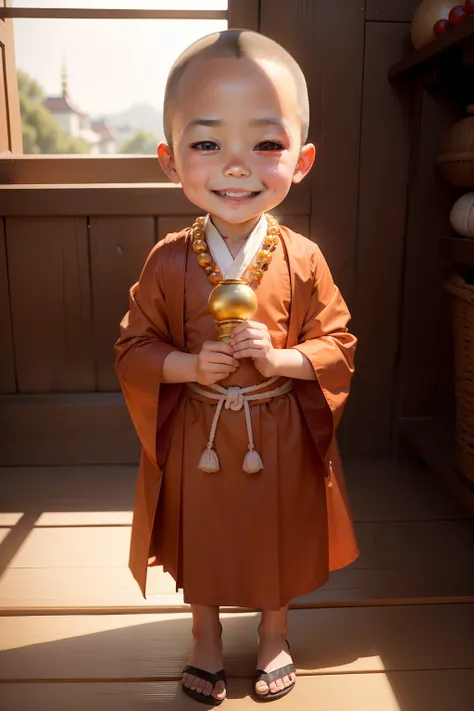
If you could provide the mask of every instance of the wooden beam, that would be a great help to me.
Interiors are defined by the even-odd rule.
[[[84,9],[74,8],[70,9],[64,8],[4,8],[0,7],[0,19],[87,19],[91,20],[108,19],[125,19],[132,20],[136,19],[175,20],[218,20],[227,19],[229,13],[225,10],[167,10],[125,9]]]
[[[0,23],[0,144],[0,152],[21,153],[22,149],[22,137],[17,78],[15,62],[13,24],[11,19]]]
[[[65,155],[17,155],[9,157],[0,157],[0,184],[73,184],[96,183],[146,183],[169,182],[168,178],[162,169],[156,156],[117,155],[113,156],[89,156],[79,155],[75,156]]]
[[[395,80],[407,76],[410,72],[421,69],[428,61],[432,61],[444,55],[453,50],[460,49],[466,46],[474,44],[474,17],[458,25],[449,29],[443,36],[437,38],[425,46],[418,50],[414,50],[403,60],[392,66],[388,75],[390,80]]]
[[[145,215],[173,216],[178,215],[196,215],[199,211],[185,196],[180,188],[170,183],[142,184],[131,184],[37,185],[8,185],[0,186],[0,216],[39,216],[48,215],[61,216],[126,215],[130,216]],[[310,211],[310,188],[308,182],[293,187],[279,209],[282,215],[308,215]]]

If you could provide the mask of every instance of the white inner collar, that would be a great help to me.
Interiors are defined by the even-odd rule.
[[[208,245],[212,256],[220,271],[224,279],[241,279],[243,275],[254,259],[256,255],[261,248],[267,233],[268,222],[264,213],[252,232],[246,240],[234,260],[234,258],[224,240],[208,215],[205,217],[204,227],[206,239]]]

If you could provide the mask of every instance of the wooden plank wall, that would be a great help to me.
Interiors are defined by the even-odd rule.
[[[311,178],[312,192],[311,237],[320,244],[353,315],[352,328],[359,338],[356,375],[351,396],[341,428],[341,439],[347,453],[382,455],[389,451],[392,401],[398,348],[406,187],[408,164],[408,140],[402,104],[387,80],[388,67],[401,58],[407,42],[410,19],[417,0],[394,3],[389,0],[367,0],[366,4],[343,0],[335,4],[330,1],[298,0],[292,6],[292,22],[288,24],[284,1],[262,0],[261,31],[280,41],[299,61],[307,77],[311,103],[310,139],[317,145],[318,156]]]
[[[0,353],[0,393],[12,393],[16,392],[15,372],[15,359],[13,345],[11,317],[11,313],[7,267],[6,243],[5,240],[4,219],[0,218],[0,331],[2,335]]]
[[[404,269],[404,299],[402,341],[400,365],[399,414],[404,418],[441,416],[445,418],[454,412],[454,389],[451,363],[452,351],[449,300],[444,290],[444,282],[448,274],[439,249],[440,240],[451,232],[449,216],[452,206],[460,193],[444,180],[434,166],[441,142],[447,131],[464,116],[464,105],[451,102],[419,85],[417,89],[413,122],[416,137],[412,149],[412,168],[410,172],[410,192],[412,196],[407,214],[406,237],[407,248]]]
[[[370,22],[366,24],[360,149],[356,271],[356,293],[354,303],[354,328],[359,339],[357,359],[357,371],[348,418],[352,436],[367,453],[387,454],[392,432],[392,403],[395,390],[399,337],[399,314],[401,306],[407,178],[409,149],[408,136],[408,124],[398,97],[386,80],[388,67],[400,57],[407,30],[405,23]],[[362,408],[365,418],[359,416]]]
[[[415,9],[419,4],[421,0],[366,0],[366,15],[367,21],[382,22],[410,22],[412,16]]]
[[[311,140],[317,145],[318,159],[312,175],[292,193],[278,215],[284,223],[319,242],[353,314],[352,328],[359,338],[356,379],[340,431],[344,453],[377,456],[389,453],[400,334],[400,316],[408,152],[407,124],[399,98],[386,79],[388,68],[402,56],[409,31],[409,21],[416,1],[367,0],[356,4],[351,0],[294,0],[289,23],[287,0],[260,0],[260,30],[283,44],[297,58],[306,74],[311,98]],[[38,185],[8,192],[6,214],[6,239],[10,287],[18,392],[23,393],[30,423],[34,423],[32,392],[42,393],[42,407],[54,412],[54,425],[64,429],[74,401],[69,393],[77,393],[75,416],[80,431],[86,431],[93,404],[90,392],[102,393],[101,410],[108,419],[105,429],[113,439],[114,426],[124,434],[127,425],[122,415],[105,415],[121,404],[116,398],[117,383],[112,369],[113,345],[121,317],[127,308],[127,289],[137,277],[147,253],[156,239],[189,223],[192,214],[175,191],[148,189],[120,186],[121,199],[113,189],[65,191],[59,200]],[[88,449],[87,461],[128,461],[136,455],[133,443],[123,435],[127,453],[121,460],[120,444]],[[7,401],[11,397],[15,375],[10,364],[0,382]],[[74,285],[76,295],[63,298],[65,282]],[[62,447],[54,463],[66,463],[67,447]],[[26,457],[41,459],[41,442]],[[40,265],[42,248],[48,249],[48,264]],[[43,324],[40,317],[50,309],[52,320]],[[48,216],[56,200],[59,218]],[[19,281],[26,263],[27,284]],[[10,447],[7,462],[18,456]],[[17,400],[14,410],[21,417]]]
[[[19,392],[86,392],[95,390],[94,361],[92,342],[92,316],[89,285],[90,281],[86,219],[77,217],[47,218],[14,217],[6,219],[8,263],[13,330]]]
[[[93,312],[93,341],[95,349],[96,375],[96,389],[100,391],[116,391],[118,387],[117,379],[113,367],[113,346],[118,334],[118,326],[128,307],[128,289],[137,280],[146,258],[156,241],[156,218],[150,217],[91,217],[90,222],[90,241]]]

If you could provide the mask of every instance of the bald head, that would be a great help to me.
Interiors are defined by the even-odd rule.
[[[167,142],[172,146],[172,121],[178,98],[178,92],[180,81],[191,63],[198,60],[215,59],[225,59],[229,58],[271,62],[283,67],[287,70],[293,80],[297,96],[301,122],[302,144],[307,140],[309,124],[309,104],[307,87],[304,75],[299,65],[289,53],[280,45],[264,35],[248,30],[229,30],[209,35],[200,39],[188,47],[177,59],[170,70],[165,91],[164,106],[164,129]]]

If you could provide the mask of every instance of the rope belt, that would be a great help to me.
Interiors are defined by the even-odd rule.
[[[243,463],[243,470],[247,473],[255,473],[263,469],[263,464],[259,454],[255,450],[249,402],[273,398],[290,392],[293,388],[293,382],[290,378],[280,386],[270,391],[260,392],[265,388],[281,379],[277,376],[259,384],[246,387],[233,387],[225,388],[218,385],[209,386],[209,390],[202,388],[198,383],[187,383],[187,388],[200,395],[218,401],[211,428],[208,444],[200,460],[198,468],[205,472],[212,473],[219,471],[219,460],[217,454],[213,448],[218,423],[223,408],[235,411],[244,410],[248,436],[248,450]]]

